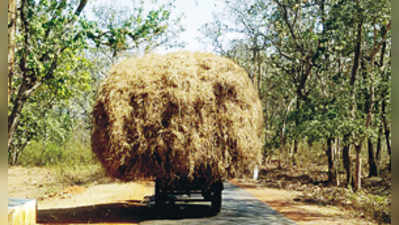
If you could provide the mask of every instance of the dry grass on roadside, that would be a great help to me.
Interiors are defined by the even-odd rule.
[[[55,171],[56,171],[57,179],[61,182],[68,185],[88,185],[92,183],[105,183],[113,181],[111,178],[107,177],[104,170],[99,163],[95,164],[89,164],[85,165],[81,164],[73,165],[66,165],[60,164],[54,167]]]
[[[102,167],[99,163],[94,161],[90,162],[80,162],[76,160],[69,160],[62,162],[54,163],[51,165],[39,166],[35,166],[35,164],[22,166],[13,166],[8,169],[8,192],[11,197],[28,198],[34,198],[40,200],[62,196],[66,193],[70,192],[69,190],[87,187],[94,184],[104,183],[108,183],[114,180],[106,176]],[[72,159],[75,156],[71,156]]]
[[[79,190],[83,190],[89,186],[97,184],[101,184],[110,183],[115,180],[106,175],[104,170],[99,163],[93,163],[91,164],[77,164],[73,165],[67,164],[58,164],[54,166],[49,168],[49,169],[53,171],[54,176],[57,183],[48,187],[48,195],[44,196],[48,198],[55,197],[63,197],[75,191]]]
[[[89,144],[82,142],[79,138],[75,137],[63,145],[59,145],[49,142],[50,143],[33,142],[27,146],[21,156],[19,163],[21,167],[13,167],[21,172],[31,174],[31,175],[25,179],[37,178],[37,186],[31,183],[27,182],[32,188],[37,189],[38,193],[33,196],[40,199],[53,197],[63,192],[68,188],[78,186],[84,187],[93,184],[113,182],[111,178],[107,177],[101,165],[91,150]],[[87,136],[87,131],[80,131],[75,135]],[[34,174],[29,171],[41,171]]]
[[[326,168],[317,164],[310,165],[305,169],[300,166],[284,168],[278,168],[278,163],[272,163],[260,171],[258,185],[274,188],[297,191],[301,192],[300,196],[293,200],[303,202],[308,204],[325,205],[331,205],[341,207],[347,210],[355,216],[374,220],[379,223],[389,224],[391,220],[391,180],[389,171],[383,171],[382,178],[373,179],[363,178],[363,190],[358,192],[352,190],[345,187],[343,183],[338,187],[327,185],[327,175]]]

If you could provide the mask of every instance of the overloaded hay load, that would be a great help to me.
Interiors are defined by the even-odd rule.
[[[93,113],[92,149],[96,154],[109,175],[126,181],[145,178],[165,178],[172,180],[181,177],[193,178],[198,177],[204,178],[208,181],[230,178],[249,171],[260,161],[263,142],[262,134],[263,130],[262,108],[258,95],[245,71],[230,60],[210,53],[188,52],[177,52],[163,55],[152,54],[139,58],[130,58],[114,66],[99,90]]]

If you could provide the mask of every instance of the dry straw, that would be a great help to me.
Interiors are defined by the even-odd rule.
[[[261,159],[263,121],[261,104],[258,95],[245,71],[230,60],[210,53],[188,52],[177,52],[163,55],[152,54],[139,58],[130,58],[114,66],[99,91],[93,111],[92,149],[96,154],[109,175],[126,181],[144,178],[166,178],[171,180],[181,177],[202,177],[209,181],[230,178],[248,172]]]

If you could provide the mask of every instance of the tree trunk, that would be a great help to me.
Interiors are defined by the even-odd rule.
[[[281,161],[282,161],[281,157],[284,152],[285,154],[285,128],[286,124],[285,123],[285,119],[283,122],[283,125],[281,129],[280,138],[280,146],[279,159],[278,168],[280,169],[282,168],[282,164]]]
[[[378,176],[378,170],[376,162],[374,155],[374,146],[371,139],[372,138],[368,138],[368,154],[369,172],[369,177]]]
[[[356,111],[357,106],[355,85],[357,73],[358,73],[361,56],[362,46],[362,32],[363,20],[360,16],[360,21],[357,25],[357,38],[355,39],[355,43],[353,63],[351,73],[350,85],[351,87],[351,95],[352,103],[349,108],[351,112],[352,116],[352,120],[356,119],[355,109]],[[348,143],[349,135],[351,134],[345,134],[344,141],[345,145],[343,154],[344,162],[344,166],[347,172],[347,184],[348,188],[351,184],[356,188],[358,175],[357,170],[356,171],[356,180],[353,179],[351,168],[351,163],[349,154],[349,150],[350,146]],[[356,170],[357,169],[361,168],[360,152],[357,151],[359,149],[356,149]],[[357,5],[359,5],[359,1],[357,1]]]
[[[24,130],[22,135],[20,132],[14,134],[17,135],[24,136],[23,140],[19,139],[13,139],[13,143],[12,141],[9,146],[8,161],[9,165],[17,165],[19,162],[19,158],[22,154],[27,145],[30,143],[33,137],[34,133],[29,132],[27,135],[26,130]],[[20,126],[19,125],[19,123],[17,123],[16,127]]]
[[[259,93],[258,81],[257,66],[256,68],[257,62],[256,64],[257,60],[257,53],[256,44],[254,40],[254,45],[252,49],[252,55],[253,71],[253,78],[252,80],[255,88],[258,92]]]
[[[307,139],[308,148],[311,149],[313,148],[313,141],[311,139]]]
[[[257,59],[258,71],[258,77],[257,81],[258,93],[260,97],[261,95],[261,82],[262,78],[261,80],[262,70],[262,65],[261,67],[262,62],[260,58],[260,51],[257,55]]]
[[[328,183],[336,186],[337,184],[337,174],[333,151],[332,147],[332,143],[333,139],[332,138],[328,138],[327,141],[327,148],[326,152],[328,159]]]
[[[8,3],[8,102],[10,102],[10,97],[12,94],[13,87],[12,86],[12,79],[14,74],[15,54],[15,44],[16,24],[16,0],[9,0]]]
[[[296,156],[298,149],[298,142],[296,138],[294,141],[293,152],[292,150],[292,155],[291,160],[292,158],[292,163],[295,167],[297,164],[296,160]]]
[[[391,164],[392,160],[391,147],[390,133],[390,129],[387,123],[385,113],[385,109],[386,105],[384,100],[382,103],[382,118],[384,129],[384,131],[386,143],[387,148],[390,160],[389,163],[389,170],[391,170]]]
[[[386,124],[385,127],[385,136],[387,148],[389,156],[389,170],[391,170],[392,157],[391,150],[390,132],[390,130]]]
[[[349,144],[345,144],[345,145],[343,148],[342,159],[343,157],[343,164],[346,171],[346,178],[347,186],[349,187],[352,183],[353,179],[352,172],[352,167],[351,162],[352,164],[350,157],[350,146]]]
[[[18,121],[19,121],[20,113],[26,100],[25,91],[26,88],[23,84],[19,89],[13,105],[11,113],[8,117],[8,144],[9,148],[11,144],[12,143],[14,134]]]
[[[355,178],[355,182],[354,190],[357,191],[361,190],[361,156],[361,152],[362,144],[360,143],[359,145],[355,145],[356,155],[356,163]]]
[[[386,112],[385,107],[386,109],[386,103],[384,98],[385,94],[388,90],[384,90],[382,98],[382,110],[381,114],[383,125],[386,142],[386,144],[390,159],[388,168],[391,170],[391,164],[392,160],[391,149],[390,132],[386,119]],[[384,39],[381,50],[379,66],[382,67],[384,66],[384,61],[385,53],[387,45],[387,42],[385,38],[388,31],[390,29],[391,23],[389,23],[386,28],[384,25],[381,29],[381,37]],[[381,146],[377,147],[377,158],[379,161],[380,157],[380,152]],[[388,80],[384,77],[384,73],[381,73],[382,75],[383,80],[387,81]],[[379,135],[379,139],[381,137],[380,132],[382,132],[382,128],[380,127]],[[382,143],[378,144],[381,145],[381,144]]]
[[[376,155],[376,162],[377,164],[378,166],[381,158],[381,154],[382,142],[381,143],[382,135],[382,127],[380,124],[379,128],[377,140]],[[379,169],[379,165],[378,167],[377,165],[377,169]]]
[[[17,158],[17,154],[16,149],[14,145],[12,145],[7,148],[9,148],[8,153],[8,164],[12,166],[16,164],[17,159],[15,158]]]
[[[336,178],[337,182],[337,186],[341,185],[340,184],[340,181],[338,173],[339,164],[340,160],[340,155],[341,151],[340,146],[340,138],[336,138],[335,143],[334,152],[333,154],[334,158],[335,168],[337,176]]]
[[[17,165],[19,162],[19,158],[25,148],[29,143],[31,141],[25,141],[24,143],[15,145],[13,144],[11,144],[9,152],[9,159],[8,164],[11,165]]]

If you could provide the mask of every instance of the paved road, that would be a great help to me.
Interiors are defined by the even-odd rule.
[[[133,201],[99,204],[66,208],[43,209],[39,210],[37,214],[39,223],[47,224],[72,223],[96,223],[100,222],[119,223],[125,222],[138,223],[142,225],[234,225],[238,224],[251,225],[290,225],[295,223],[285,218],[247,192],[239,188],[228,183],[225,183],[222,199],[222,208],[220,213],[215,216],[211,216],[210,203],[206,202],[201,204],[179,204],[175,206],[170,205],[161,207],[155,206],[152,201],[147,202]]]
[[[262,202],[258,200],[249,193],[229,183],[225,183],[222,199],[222,208],[220,213],[215,216],[207,216],[208,205],[184,205],[178,214],[175,210],[173,213],[165,209],[157,209],[160,218],[147,220],[140,223],[142,225],[223,225],[234,225],[238,224],[251,225],[261,225],[265,224],[272,225],[288,225],[295,224],[294,222],[289,220]]]

